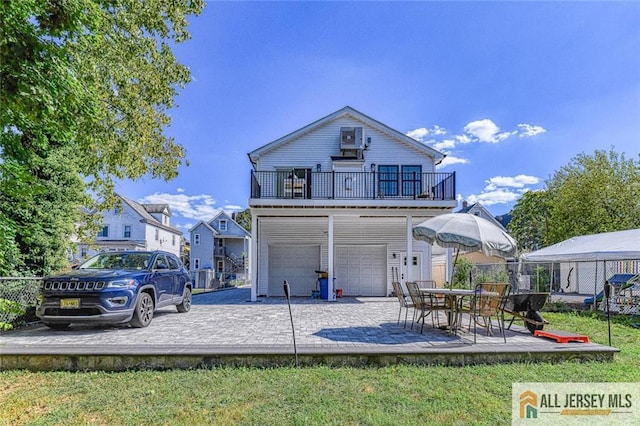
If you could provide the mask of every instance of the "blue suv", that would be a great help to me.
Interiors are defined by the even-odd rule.
[[[75,269],[65,274],[46,278],[43,284],[42,293],[36,314],[44,324],[53,329],[65,329],[72,323],[129,323],[134,327],[147,327],[151,322],[155,311],[162,307],[173,305],[182,313],[190,311],[192,296],[192,284],[187,270],[177,257],[170,253],[158,251],[147,252],[139,251],[125,251],[102,253],[90,259]]]

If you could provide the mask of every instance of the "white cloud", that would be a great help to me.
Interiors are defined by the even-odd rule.
[[[464,132],[471,135],[474,138],[481,142],[496,143],[500,141],[497,137],[500,129],[492,120],[488,119],[482,119],[484,120],[479,120],[468,123],[464,128]]]
[[[429,133],[428,129],[424,128],[420,128],[412,130],[407,132],[406,135],[412,138],[422,142],[424,139]]]
[[[490,178],[487,182],[488,183],[487,188],[491,190],[501,187],[522,188],[528,185],[534,185],[539,183],[540,179],[534,176],[518,175],[514,177],[502,176],[498,176]]]
[[[177,188],[176,192],[177,191],[179,193],[183,193],[186,191],[182,188]]]
[[[447,133],[445,129],[437,125],[435,125],[430,129],[423,127],[408,131],[406,135],[423,143],[425,138],[430,135],[435,136],[441,136]]]
[[[528,137],[532,137],[539,134],[546,132],[546,131],[547,130],[540,126],[527,124],[523,123],[524,124],[518,124],[519,132],[518,131],[520,139],[521,138]]]
[[[446,134],[447,133],[446,129],[441,127],[437,125],[434,125],[432,131],[431,129],[430,133],[437,136],[441,136]]]
[[[433,143],[432,147],[435,149],[440,151],[455,148],[456,144],[455,140],[450,139],[446,139],[438,142]]]
[[[455,138],[457,141],[463,144],[466,144],[472,142],[472,141],[467,135],[461,134],[463,135],[456,135]]]
[[[436,169],[441,169],[448,166],[455,164],[466,164],[470,161],[467,159],[456,157],[452,155],[447,155],[442,161],[441,163],[436,166]]]
[[[498,204],[507,204],[515,201],[521,196],[521,192],[502,189],[491,190],[493,191],[484,191],[478,195],[472,194],[465,199],[471,204],[478,202],[485,206],[488,206]]]
[[[223,210],[227,212],[234,211],[243,211],[244,209],[240,206],[236,205],[228,204],[224,206],[223,205]]]
[[[465,198],[470,204],[479,202],[483,205],[488,206],[498,204],[507,204],[515,202],[521,197],[523,193],[534,189],[530,187],[539,183],[540,179],[534,176],[522,175],[512,176],[514,177],[502,176],[493,177],[486,181],[487,185],[483,189],[480,194],[471,194]]]
[[[160,193],[154,193],[143,198],[138,202],[154,204],[164,203],[169,204],[171,210],[174,215],[178,215],[187,219],[191,219],[207,221],[211,219],[219,213],[222,209],[214,207],[216,201],[209,195],[204,194],[192,196],[187,195],[183,193],[178,194]]]
[[[518,129],[507,131],[502,131],[491,119],[484,119],[468,123],[464,128],[465,135],[460,135],[456,137],[460,143],[468,143],[476,141],[490,143],[498,143],[503,141],[512,136],[519,136],[520,138],[531,137],[547,131],[542,127],[522,123],[517,125]]]

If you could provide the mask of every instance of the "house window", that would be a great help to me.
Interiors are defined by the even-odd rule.
[[[86,247],[82,247],[81,250],[80,257],[84,259],[85,258],[87,257],[87,249]]]
[[[195,246],[200,245],[200,234],[194,234],[193,237],[193,242]]]
[[[200,259],[198,258],[194,258],[194,269],[200,269]]]
[[[402,166],[402,195],[409,196],[414,196],[419,195],[422,191],[421,186],[421,179],[422,175],[421,170],[421,166]]]
[[[124,229],[123,236],[125,238],[130,238],[131,236],[131,226],[129,225],[124,225]]]
[[[172,235],[172,246],[175,246],[176,240],[176,236],[174,235]]]
[[[155,240],[158,241],[159,239],[159,230],[157,229],[155,229]]]
[[[223,219],[219,221],[219,227],[220,231],[226,231],[227,229],[227,220]]]
[[[224,240],[222,239],[217,239],[217,243],[218,247],[224,247]]]
[[[378,188],[379,196],[398,196],[398,179],[399,171],[398,166],[392,165],[380,165],[378,168],[379,173],[378,176]]]
[[[98,233],[97,237],[108,237],[109,235],[109,227],[108,225],[104,225]]]

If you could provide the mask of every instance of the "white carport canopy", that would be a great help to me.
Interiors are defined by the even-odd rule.
[[[624,260],[640,259],[640,229],[596,234],[575,237],[530,253],[521,255],[520,260],[526,262],[554,262],[587,261]]]

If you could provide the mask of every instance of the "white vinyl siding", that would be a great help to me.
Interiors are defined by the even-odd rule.
[[[272,170],[288,168],[309,168],[315,171],[319,163],[323,172],[332,170],[331,156],[340,156],[340,127],[364,127],[364,133],[365,141],[371,137],[371,143],[365,153],[366,163],[383,164],[389,164],[389,160],[393,158],[392,164],[400,164],[420,165],[423,172],[434,172],[435,168],[432,159],[409,145],[399,143],[397,139],[377,129],[365,126],[360,121],[347,117],[343,117],[300,137],[293,143],[289,143],[262,155],[257,166],[258,170]],[[416,159],[423,159],[421,163],[417,163]]]

